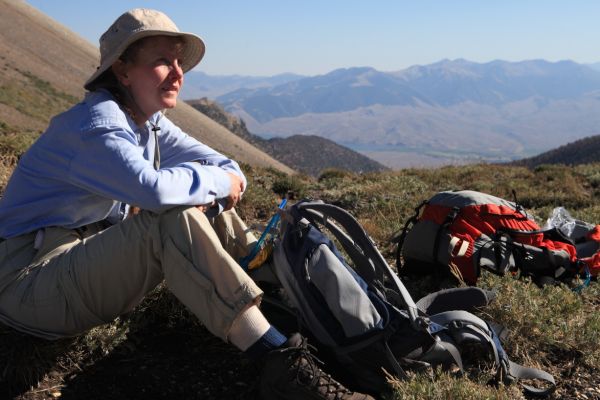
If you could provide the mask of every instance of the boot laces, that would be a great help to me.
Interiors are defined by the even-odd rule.
[[[290,356],[290,360],[295,367],[294,380],[301,385],[313,388],[328,399],[335,400],[340,400],[344,399],[345,395],[351,395],[353,393],[320,368],[325,364],[315,356],[310,350],[315,351],[314,347],[306,343],[306,339],[303,339],[302,344],[291,351]]]

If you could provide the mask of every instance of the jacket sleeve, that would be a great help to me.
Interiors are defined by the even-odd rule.
[[[222,165],[227,162],[218,157],[217,153],[202,145],[195,145],[195,151],[187,150],[178,155],[178,149],[184,149],[190,141],[178,133],[173,140],[167,140],[163,146],[167,165],[156,171],[150,161],[144,158],[143,151],[137,144],[137,140],[134,133],[117,125],[106,125],[85,131],[80,147],[71,162],[69,168],[69,179],[72,183],[97,195],[134,205],[156,212],[179,205],[196,205],[209,203],[228,196],[230,188],[230,179]],[[194,161],[202,159],[219,160],[216,165]],[[174,142],[175,149],[167,148]]]
[[[159,135],[159,144],[161,155],[161,168],[177,165],[184,162],[193,161],[197,161],[204,165],[209,165],[218,167],[227,172],[237,174],[243,181],[245,189],[247,181],[238,164],[234,161],[185,133],[167,118],[163,117],[157,122],[160,128]]]

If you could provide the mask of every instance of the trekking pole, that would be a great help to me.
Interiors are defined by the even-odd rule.
[[[267,225],[256,244],[255,245],[247,256],[241,258],[239,262],[240,266],[247,272],[248,270],[249,264],[256,256],[260,250],[269,232],[275,227],[278,222],[280,218],[280,213],[276,212],[270,220]],[[287,202],[287,198],[283,198],[278,207],[278,209],[283,209]]]

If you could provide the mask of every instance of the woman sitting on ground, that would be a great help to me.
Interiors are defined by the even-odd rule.
[[[148,292],[165,279],[167,287],[188,307],[213,334],[233,344],[249,356],[266,360],[259,391],[262,399],[370,399],[365,395],[350,392],[317,367],[300,335],[287,338],[268,322],[258,307],[262,292],[236,262],[255,240],[233,209],[246,189],[246,180],[237,163],[185,134],[160,111],[174,107],[183,81],[183,73],[196,66],[204,55],[204,42],[196,35],[180,32],[167,16],[154,10],[134,9],[120,16],[100,39],[101,65],[84,86],[89,92],[81,103],[54,118],[46,131],[21,158],[0,201],[0,321],[19,330],[47,339],[76,335],[134,309]],[[143,210],[132,214],[130,204]]]

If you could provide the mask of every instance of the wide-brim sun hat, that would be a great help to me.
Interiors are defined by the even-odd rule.
[[[184,41],[181,57],[181,67],[184,73],[188,71],[198,64],[204,56],[205,48],[203,40],[198,36],[194,34],[180,31],[171,19],[162,12],[150,9],[138,8],[129,11],[121,15],[100,38],[100,65],[84,85],[85,90],[90,90],[90,85],[112,66],[129,46],[136,41],[145,37],[162,35],[167,36],[179,37]]]

